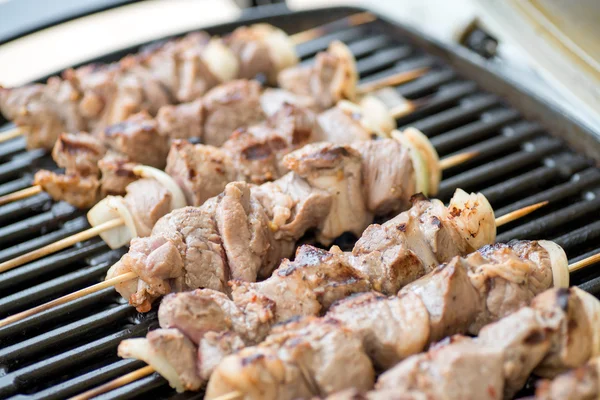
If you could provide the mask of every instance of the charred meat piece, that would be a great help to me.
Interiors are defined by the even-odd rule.
[[[108,195],[125,195],[127,186],[139,178],[133,171],[133,168],[138,164],[130,162],[126,157],[110,152],[105,157],[98,161],[98,166],[100,170],[101,180],[100,178],[101,192],[102,199]]]
[[[419,391],[435,398],[460,399],[476,399],[484,392],[492,399],[511,398],[522,387],[530,373],[535,370],[556,373],[561,369],[581,365],[597,351],[592,344],[594,334],[590,325],[595,317],[586,312],[582,293],[578,288],[565,289],[551,289],[537,296],[530,307],[526,307],[498,321],[485,326],[477,338],[455,337],[432,347],[428,352],[408,358],[381,376],[376,387],[380,389],[391,389],[403,392]],[[578,334],[581,341],[572,339]]]
[[[76,132],[88,129],[85,118],[78,111],[78,101],[81,95],[79,91],[68,81],[64,81],[58,78],[50,78],[46,85],[38,84],[30,85],[12,89],[0,88],[0,110],[5,117],[13,121],[16,125],[24,128],[27,132],[27,145],[29,149],[37,148],[52,149],[59,134],[66,132]]]
[[[235,391],[241,391],[248,399],[293,399],[324,395],[352,386],[360,390],[366,390],[371,387],[374,379],[374,370],[362,347],[361,342],[337,324],[329,321],[315,320],[312,321],[292,322],[277,329],[260,345],[244,349],[233,355],[226,357],[214,371],[206,391],[206,398],[210,399]],[[344,373],[340,375],[339,370],[340,365],[344,365]]]
[[[552,380],[544,380],[537,383],[537,388],[535,394],[535,399],[540,400],[597,400],[600,394],[600,372],[598,371],[599,365],[599,359],[596,357],[584,366],[577,368],[559,376]]]
[[[101,137],[104,143],[111,149],[126,156],[132,162],[152,166],[160,169],[164,168],[169,149],[168,142],[168,138],[160,135],[157,129],[157,122],[147,113],[143,112],[134,115],[121,123],[110,126],[102,132]]]
[[[175,105],[168,105],[161,107],[156,117],[158,127],[158,131],[162,136],[166,136],[172,139],[177,139],[202,138],[203,134],[204,120],[204,105],[201,99],[192,102]]]
[[[65,201],[78,208],[89,208],[95,204],[98,200],[100,184],[97,177],[93,176],[83,177],[76,174],[71,175],[59,174],[49,171],[41,170],[36,173],[33,184],[38,185],[56,201]]]
[[[221,146],[230,136],[236,129],[257,124],[265,119],[260,102],[261,87],[257,81],[240,80],[236,80],[219,86],[213,89],[206,94],[203,99],[205,108],[205,120],[203,136],[203,142],[208,145]]]
[[[52,152],[52,156],[54,160],[59,167],[64,168],[67,174],[93,175],[97,175],[99,171],[98,163],[105,155],[106,149],[100,140],[93,136],[83,132],[75,134],[62,133],[58,138]]]

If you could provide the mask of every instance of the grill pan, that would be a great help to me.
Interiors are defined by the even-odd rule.
[[[549,200],[550,204],[529,216],[499,228],[497,240],[524,239],[550,239],[562,246],[573,262],[599,252],[600,242],[600,132],[593,132],[529,94],[526,89],[505,80],[483,59],[463,48],[447,47],[405,27],[380,19],[365,25],[344,29],[298,46],[302,62],[310,63],[315,53],[326,48],[332,38],[346,42],[356,57],[362,83],[396,72],[428,65],[429,72],[417,80],[397,87],[398,93],[411,100],[424,101],[425,106],[398,120],[398,126],[415,126],[428,136],[442,157],[455,153],[476,150],[481,153],[475,159],[444,172],[439,198],[447,202],[456,188],[485,193],[499,216],[534,202]],[[112,290],[112,287],[0,329],[0,398],[21,399],[62,399],[89,389],[143,366],[139,361],[118,359],[115,348],[122,339],[143,335],[157,326],[156,311],[140,315]],[[98,237],[0,275],[0,319],[102,280],[108,268],[123,254],[124,250],[109,250]],[[54,203],[45,193],[0,207],[0,262],[88,228],[84,213],[65,203]],[[310,28],[363,10],[345,7],[293,13],[279,5],[247,10],[240,21],[207,29],[212,34],[225,34],[243,23],[268,22],[292,33]],[[57,169],[50,157],[41,150],[26,151],[23,137],[0,145],[0,196],[30,186],[34,172],[40,168]],[[102,399],[125,399],[147,397],[158,399],[202,398],[202,393],[176,394],[159,375],[152,375],[98,397]],[[591,267],[572,274],[572,283],[596,295],[600,295],[600,270]],[[111,62],[140,49],[135,47],[107,55],[90,62]]]

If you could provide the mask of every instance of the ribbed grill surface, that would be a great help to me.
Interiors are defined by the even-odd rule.
[[[363,82],[396,72],[426,66],[431,68],[427,75],[397,88],[400,94],[423,105],[417,111],[398,120],[398,126],[415,126],[429,136],[442,157],[463,151],[479,151],[479,156],[465,164],[445,172],[439,196],[447,202],[455,188],[483,192],[495,208],[497,216],[538,201],[549,200],[550,204],[529,216],[499,229],[498,240],[523,239],[550,239],[559,242],[573,261],[597,252],[600,244],[600,171],[590,160],[569,150],[562,141],[550,135],[535,121],[524,120],[519,113],[493,94],[484,92],[441,60],[413,47],[401,38],[389,37],[378,21],[366,25],[343,30],[299,46],[298,50],[304,63],[309,63],[316,52],[325,49],[332,38],[343,40],[357,57],[357,65]],[[110,288],[99,292],[7,327],[0,328],[0,398],[61,399],[83,391],[143,366],[140,362],[118,359],[115,348],[122,339],[141,335],[157,325],[155,312],[140,316]],[[0,275],[0,318],[98,282],[123,251],[111,251],[96,237],[74,247]],[[84,214],[67,204],[52,202],[46,194],[39,195],[0,207],[0,261],[4,261],[87,228]],[[0,196],[30,186],[34,172],[40,167],[55,168],[50,158],[41,151],[25,152],[23,138],[0,145]],[[132,384],[104,395],[99,398],[130,398],[145,395],[155,398],[172,397],[174,393],[160,376],[152,375]],[[600,269],[589,268],[573,275],[573,282],[596,294],[600,291]],[[177,398],[201,396],[197,394],[184,394]]]

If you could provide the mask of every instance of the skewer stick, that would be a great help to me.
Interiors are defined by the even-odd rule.
[[[42,186],[36,185],[5,195],[0,197],[0,206],[8,203],[26,198],[42,192]]]
[[[6,318],[0,321],[0,327],[8,325],[43,311],[101,290],[107,287],[120,284],[129,280],[137,278],[137,275],[133,272],[128,272],[78,291],[64,296],[49,302]],[[499,226],[515,220],[524,216],[540,208],[549,202],[545,201],[531,205],[515,211],[496,219],[496,225]]]
[[[365,24],[373,21],[378,17],[368,12],[364,12],[355,14],[330,23],[290,35],[290,38],[295,45],[301,44],[325,35],[340,29],[341,28],[340,23],[345,22],[344,26],[350,27]]]
[[[243,393],[242,393],[238,391],[234,391],[234,392],[227,393],[223,395],[217,397],[212,400],[235,400],[240,398],[243,397]]]
[[[386,87],[395,86],[408,82],[417,78],[425,74],[429,69],[425,67],[423,68],[418,68],[413,70],[407,71],[402,72],[388,76],[369,82],[359,85],[357,89],[360,94],[369,93]]]
[[[548,204],[548,201],[541,201],[543,202],[536,203],[532,205],[524,207],[497,218],[496,219],[496,228],[523,217]]]
[[[0,133],[0,143],[2,143],[25,134],[25,129],[22,127],[16,127],[14,128]]]
[[[445,170],[450,168],[461,164],[477,156],[480,152],[467,152],[463,153],[460,153],[453,156],[446,157],[440,161],[439,165],[441,170]]]
[[[0,328],[28,317],[77,299],[82,297],[99,291],[105,288],[117,285],[137,277],[137,275],[133,272],[129,272],[124,274],[123,274],[69,294],[61,297],[49,302],[25,311],[21,312],[0,320]]]
[[[70,400],[85,400],[90,399],[99,395],[118,388],[125,385],[149,375],[155,371],[152,366],[146,366],[120,377],[115,379],[95,388],[70,398]]]
[[[584,259],[569,265],[569,272],[573,272],[581,269],[593,264],[600,262],[600,253],[593,255]]]
[[[22,255],[13,259],[0,263],[0,272],[4,272],[8,270],[61,250],[82,241],[87,240],[98,235],[103,232],[114,228],[120,226],[124,223],[122,219],[118,218],[106,222],[55,242],[43,247]]]

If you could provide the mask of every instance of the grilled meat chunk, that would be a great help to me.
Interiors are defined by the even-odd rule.
[[[133,172],[133,168],[138,164],[130,162],[126,157],[110,152],[98,162],[101,177],[100,181],[102,199],[108,195],[125,195],[127,190],[128,185],[138,179],[138,176]]]
[[[126,156],[132,162],[139,163],[161,169],[165,166],[166,159],[169,149],[168,144],[169,138],[162,136],[158,133],[157,122],[148,113],[144,112],[134,115],[122,122],[111,126],[104,130],[101,135],[102,141],[111,149]]]
[[[560,369],[581,365],[598,351],[592,344],[594,335],[590,324],[592,316],[586,313],[580,290],[573,288],[548,290],[537,296],[530,307],[526,307],[498,321],[485,326],[480,332],[478,338],[456,337],[434,346],[426,353],[410,357],[382,375],[377,384],[378,389],[391,389],[403,392],[419,391],[433,398],[458,399],[479,399],[482,393],[493,399],[511,398],[522,386],[532,370],[556,373]],[[580,334],[581,341],[572,339]]]
[[[600,394],[600,386],[599,359],[595,358],[584,366],[577,368],[559,376],[552,380],[545,380],[538,382],[535,394],[535,399],[540,400],[597,400]]]
[[[27,136],[27,149],[39,148],[52,149],[59,134],[63,132],[77,132],[87,129],[86,119],[78,112],[78,100],[80,93],[69,81],[65,81],[58,78],[50,78],[46,85],[38,84],[30,85],[12,89],[0,88],[0,110],[6,118],[13,121],[17,126],[22,127],[28,132]]]
[[[355,88],[357,76],[354,58],[343,43],[334,40],[325,52],[321,52],[316,55],[314,64],[309,66],[298,66],[289,68],[281,72],[278,77],[279,87],[299,95],[309,96],[316,99],[321,110],[331,108],[339,101],[343,99],[353,100],[355,96]]]
[[[239,80],[235,80],[219,86],[208,92],[203,98],[205,110],[205,120],[203,136],[203,142],[208,145],[221,146],[230,136],[236,129],[253,125],[263,121],[265,117],[261,107],[260,100],[261,89],[260,85],[257,81]]]
[[[137,231],[140,236],[149,236],[158,219],[167,214],[171,209],[172,194],[163,186],[157,181],[153,179],[141,179],[133,182],[127,186],[127,195],[124,197],[125,203],[133,218]]]
[[[65,168],[66,174],[97,175],[99,171],[98,163],[106,153],[106,149],[100,140],[91,135],[83,132],[75,134],[62,133],[58,138],[52,152],[52,156],[58,167]]]
[[[158,131],[162,136],[166,136],[172,139],[202,138],[203,134],[204,120],[204,105],[202,100],[199,99],[192,102],[184,103],[177,105],[167,105],[160,108],[156,117],[158,127]]]
[[[206,398],[209,399],[238,390],[242,392],[247,399],[285,399],[308,398],[314,396],[325,395],[350,386],[363,390],[370,388],[374,379],[374,370],[359,341],[337,324],[329,321],[315,320],[312,324],[308,321],[292,322],[278,328],[260,345],[244,349],[233,355],[226,357],[213,372],[206,391]],[[339,373],[339,365],[344,365],[344,374]]]
[[[78,208],[88,208],[94,205],[98,200],[100,184],[97,177],[93,176],[83,177],[76,174],[58,174],[54,172],[45,170],[40,170],[35,174],[34,185],[40,185],[44,191],[50,195],[54,200],[59,201],[63,200]]]

